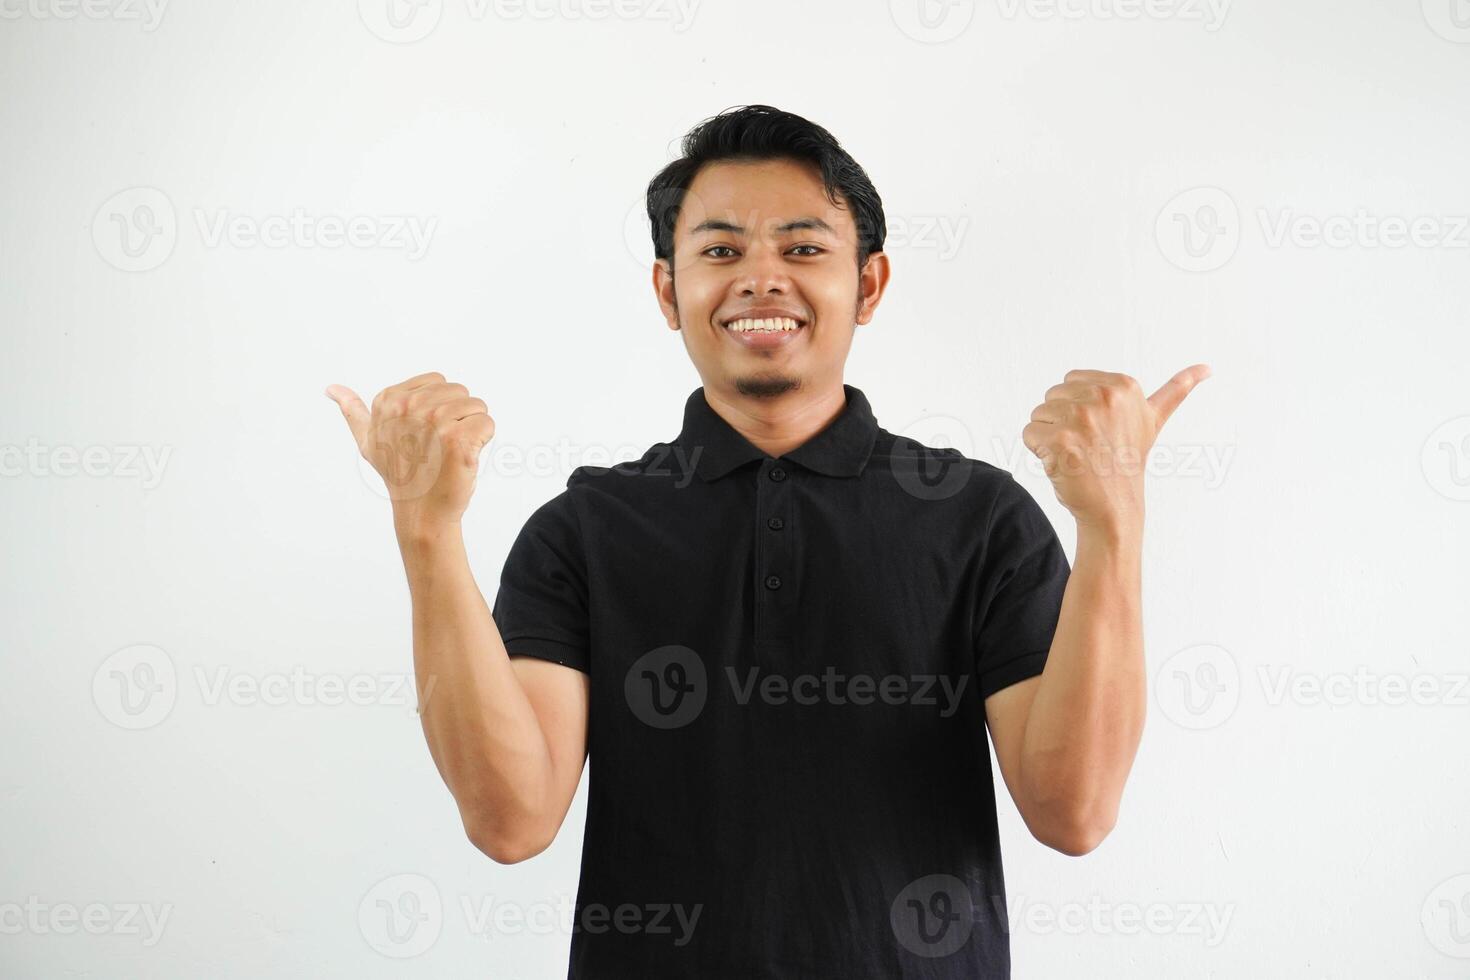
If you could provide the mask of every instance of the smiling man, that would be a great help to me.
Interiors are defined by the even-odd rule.
[[[1025,825],[1038,841],[1068,856],[1089,853],[1112,829],[1145,719],[1140,596],[1144,461],[1161,425],[1209,369],[1188,367],[1148,398],[1127,375],[1076,369],[1047,391],[1022,432],[1078,526],[1073,567],[1039,504],[1003,469],[891,434],[842,371],[857,328],[871,322],[890,276],[882,203],[864,171],[821,126],[768,106],[746,106],[706,120],[647,189],[656,256],[652,284],[668,327],[679,333],[702,384],[686,398],[679,436],[618,467],[578,467],[562,493],[535,510],[510,549],[492,611],[471,577],[460,530],[482,448],[495,432],[484,402],[434,372],[383,390],[369,408],[347,388],[330,387],[362,451],[386,480],[412,595],[415,671],[436,693],[421,711],[425,735],[471,840],[498,863],[536,856],[556,837],[590,757],[588,808],[571,942],[569,978],[830,978],[834,980],[1009,977],[1011,958],[990,749]]]

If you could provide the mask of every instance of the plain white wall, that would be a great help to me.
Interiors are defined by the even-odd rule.
[[[563,977],[584,817],[581,795],[553,849],[525,865],[497,867],[467,843],[412,712],[409,602],[384,499],[365,478],[326,383],[374,391],[437,368],[485,397],[499,426],[466,524],[473,565],[488,602],[513,535],[576,465],[628,458],[677,433],[684,399],[700,382],[651,297],[640,192],[690,125],[735,103],[769,102],[826,124],[868,170],[888,206],[894,279],[875,321],[859,331],[847,371],[885,425],[1011,468],[1048,510],[1071,554],[1074,527],[1019,437],[1033,405],[1074,366],[1128,372],[1151,390],[1190,362],[1215,368],[1166,427],[1150,478],[1144,583],[1151,714],[1117,829],[1094,854],[1071,860],[1032,841],[1001,794],[1016,977],[1464,977],[1470,969],[1470,712],[1464,620],[1470,538],[1470,230],[1469,10],[1462,0],[1214,0],[873,0],[867,4],[636,0],[598,7],[565,0],[206,4],[0,0],[0,274],[4,673],[0,703],[0,972],[9,977]],[[358,243],[328,247],[317,222],[353,222]]]

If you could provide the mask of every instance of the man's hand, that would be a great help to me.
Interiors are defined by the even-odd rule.
[[[392,500],[395,521],[401,529],[417,531],[458,523],[474,490],[481,449],[492,439],[495,428],[484,401],[470,396],[464,385],[447,382],[442,374],[431,371],[382,390],[374,399],[370,411],[354,391],[338,384],[327,387],[325,394],[339,405],[361,453],[382,477]]]
[[[1065,375],[1064,382],[1047,390],[1044,402],[1036,407],[1022,433],[1024,444],[1041,459],[1059,500],[1073,514],[1079,525],[1134,534],[1141,533],[1143,522],[1143,477],[1148,454],[1161,428],[1194,387],[1212,374],[1207,364],[1196,364],[1179,372],[1147,399],[1137,381],[1128,375],[1091,370],[1071,370]]]

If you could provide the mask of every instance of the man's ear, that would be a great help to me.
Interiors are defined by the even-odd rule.
[[[671,263],[665,259],[656,259],[651,271],[655,294],[670,330],[678,331],[679,321],[674,276]]]
[[[869,254],[859,276],[858,305],[854,320],[858,324],[866,324],[871,320],[886,288],[891,272],[888,256],[882,251]]]

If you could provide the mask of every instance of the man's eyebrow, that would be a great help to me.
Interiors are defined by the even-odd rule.
[[[836,231],[825,221],[816,217],[803,217],[778,226],[775,230],[778,234],[802,230],[820,230],[834,235]],[[708,219],[690,229],[690,235],[706,231],[722,231],[742,235],[746,234],[746,229],[742,226],[720,219]]]

